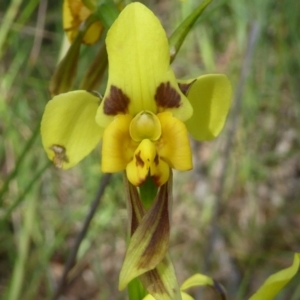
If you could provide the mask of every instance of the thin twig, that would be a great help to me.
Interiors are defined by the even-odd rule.
[[[80,245],[86,234],[88,230],[90,223],[93,218],[102,197],[111,177],[111,174],[104,174],[103,176],[96,195],[91,205],[88,213],[86,217],[82,226],[81,230],[77,236],[75,243],[69,254],[67,261],[65,265],[64,270],[57,287],[54,295],[52,299],[57,300],[62,293],[64,289],[67,282],[67,277],[71,269],[74,265],[76,258]]]
[[[25,200],[27,195],[31,190],[37,181],[48,168],[51,164],[52,166],[52,162],[49,159],[44,165],[32,178],[30,182],[28,184],[24,189],[22,194],[19,195],[19,196],[7,210],[6,210],[4,215],[2,219],[0,221],[0,226],[1,224],[1,223],[7,221],[10,216],[12,213],[18,206],[21,203]]]
[[[217,181],[216,190],[216,198],[217,200],[212,214],[211,225],[211,232],[208,238],[204,255],[205,259],[203,269],[200,271],[207,273],[210,268],[212,261],[212,255],[214,248],[214,243],[216,239],[223,238],[222,232],[217,223],[221,208],[220,204],[223,202],[225,185],[226,176],[228,168],[230,155],[234,139],[238,124],[241,108],[243,96],[244,88],[247,78],[251,69],[251,65],[254,52],[260,29],[257,20],[252,23],[248,36],[248,39],[246,51],[242,67],[240,77],[235,93],[233,101],[234,105],[231,115],[231,122],[227,132],[227,137],[221,162],[220,173]],[[200,299],[201,290],[199,292],[196,299]]]
[[[42,0],[39,5],[37,22],[34,39],[34,43],[29,56],[29,60],[32,66],[33,65],[35,64],[40,52],[40,50],[42,43],[43,37],[39,34],[39,30],[44,29],[45,25],[46,14],[48,2],[47,0]]]
[[[1,206],[4,200],[4,196],[7,191],[8,191],[10,182],[17,176],[19,170],[21,165],[26,157],[28,152],[31,148],[40,132],[40,120],[34,129],[32,134],[28,141],[26,143],[21,153],[16,162],[15,167],[11,173],[6,178],[2,188],[0,191],[0,206]]]

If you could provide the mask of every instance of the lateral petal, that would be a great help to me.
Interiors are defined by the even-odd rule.
[[[206,141],[214,139],[220,132],[224,126],[231,102],[232,91],[230,83],[227,77],[221,74],[216,74],[212,75],[205,75],[200,77],[193,83],[187,91],[187,96],[194,110],[192,117],[188,120],[185,123],[189,131],[194,138],[199,141]]]
[[[187,130],[183,122],[176,118],[172,116],[171,112],[164,112],[157,115],[160,121],[162,129],[161,139],[157,142],[157,146],[158,152],[160,157],[168,163],[172,168],[183,171],[192,169],[192,157],[188,134]]]
[[[138,145],[138,143],[133,142],[130,137],[129,130],[129,126],[133,116],[128,115],[117,115],[114,119],[105,130],[103,135],[102,150],[102,171],[110,173],[118,172],[126,169],[127,165],[133,157],[135,149]]]
[[[95,116],[100,99],[92,94],[82,90],[57,95],[47,103],[41,124],[41,133],[43,146],[50,160],[52,160],[57,167],[64,169],[68,169],[74,166],[94,149],[101,138],[104,130],[95,123]]]

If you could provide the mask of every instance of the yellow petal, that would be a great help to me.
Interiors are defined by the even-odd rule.
[[[130,137],[129,132],[129,126],[133,116],[127,115],[117,115],[114,119],[105,130],[103,135],[102,150],[102,171],[110,173],[118,172],[124,170],[132,158],[135,150],[139,143],[134,143]]]
[[[140,186],[146,179],[148,176],[152,176],[157,186],[161,186],[163,184],[168,180],[169,176],[169,167],[167,163],[159,158],[156,148],[153,142],[148,139],[144,139],[139,145],[134,154],[133,159],[126,167],[126,172],[128,180],[135,186]]]
[[[203,286],[209,286],[215,290],[219,295],[221,300],[222,299],[226,299],[226,292],[223,286],[213,279],[205,275],[201,274],[198,273],[188,278],[181,286],[181,291],[183,291],[192,287]],[[186,296],[185,298],[182,299],[191,299]]]
[[[138,186],[142,184],[146,179],[149,174],[150,165],[154,162],[155,157],[157,156],[157,152],[155,147],[153,143],[148,139],[144,139],[139,145],[134,154],[133,159],[127,166],[126,171],[127,177],[128,179],[133,185]]]
[[[270,276],[259,289],[249,300],[272,300],[283,288],[296,274],[299,270],[300,262],[300,253],[295,253],[294,258],[293,264],[289,267],[278,272]]]
[[[170,174],[170,166],[162,159],[158,156],[157,156],[155,161],[151,164],[150,169],[150,175],[153,179],[157,187],[159,187],[166,183],[169,178]]]
[[[155,141],[159,139],[161,135],[161,125],[156,115],[149,111],[142,111],[134,117],[130,125],[130,135],[132,139],[139,142],[143,140],[144,139],[150,139],[151,141]]]
[[[181,294],[182,300],[194,300],[194,298],[187,294],[183,292],[181,292]],[[143,300],[155,300],[155,298],[150,294],[149,294],[142,299]]]
[[[84,36],[83,41],[85,44],[90,45],[94,44],[95,43],[100,39],[103,29],[103,28],[102,24],[98,21],[96,21],[88,28]]]
[[[73,14],[71,8],[71,7],[69,4],[69,0],[64,0],[63,7],[63,27],[66,32],[67,35],[70,42],[72,42],[77,34],[77,30],[78,28],[76,20],[74,20]]]
[[[182,292],[181,291],[182,300],[194,300],[194,298],[187,294],[188,293]]]
[[[185,123],[189,131],[196,140],[203,141],[214,139],[220,132],[224,126],[231,102],[231,98],[232,94],[230,82],[225,75],[217,74],[215,75],[205,75],[198,78],[191,86],[187,93],[187,96],[193,107],[193,116],[188,120]]]
[[[161,123],[162,130],[162,134],[160,139],[157,143],[157,147],[158,151],[160,157],[168,163],[172,168],[183,171],[192,169],[192,157],[188,134],[187,130],[183,122],[178,119],[173,117],[171,113],[167,112],[157,114],[157,116]]]
[[[159,21],[151,11],[140,3],[136,2],[128,5],[121,13],[108,32],[106,41],[108,54],[109,66],[109,72],[108,85],[105,94],[103,103],[99,108],[97,115],[97,121],[101,126],[105,126],[112,120],[112,116],[118,113],[128,113],[135,115],[141,111],[148,110],[154,113],[164,110],[174,111],[174,115],[184,120],[188,119],[192,113],[192,109],[189,103],[178,87],[174,74],[169,65],[170,59],[168,41],[165,33]]]
[[[199,286],[214,286],[214,282],[213,279],[205,275],[201,274],[195,274],[187,279],[181,286],[181,290],[185,290],[192,287]]]
[[[64,0],[63,9],[63,27],[67,35],[70,42],[73,42],[78,33],[79,28],[82,23],[91,15],[91,11],[85,6],[81,0]],[[102,32],[103,28],[100,22],[98,21],[93,23],[87,31],[82,41],[86,44],[93,44],[98,41]]]
[[[57,167],[67,169],[74,166],[94,149],[100,140],[104,130],[95,123],[95,116],[98,106],[99,98],[85,91],[75,91],[62,94],[55,97],[47,103],[41,124],[41,128],[42,142],[49,159],[53,161]]]

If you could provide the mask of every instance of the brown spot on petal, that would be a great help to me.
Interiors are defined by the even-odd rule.
[[[157,153],[154,159],[154,163],[156,164],[157,167],[159,163],[159,157]]]
[[[69,160],[66,154],[66,150],[64,146],[53,144],[50,148],[54,153],[55,155],[53,159],[53,161],[54,165],[58,168],[62,168],[63,164],[63,162],[69,162]]]
[[[119,113],[127,114],[128,110],[128,106],[130,102],[129,98],[122,90],[117,87],[112,85],[110,89],[110,93],[109,94],[104,100],[104,105],[103,109],[105,114],[110,115],[116,115]]]
[[[181,96],[180,95],[176,90],[176,89],[171,86],[170,82],[165,82],[167,83],[161,83],[157,89],[155,95],[155,99],[157,106],[167,109],[168,108],[178,108],[180,105]]]
[[[191,82],[189,83],[178,83],[178,85],[181,91],[185,96],[187,95],[189,90],[191,86],[196,80],[196,79]]]
[[[140,156],[141,152],[140,150],[135,156],[136,160],[136,164],[137,168],[139,166],[143,168],[145,163],[144,162],[141,158]]]

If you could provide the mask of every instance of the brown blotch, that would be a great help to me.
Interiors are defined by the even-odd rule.
[[[127,179],[126,181],[126,185],[127,197],[129,214],[131,221],[130,228],[131,236],[133,235],[141,221],[142,217],[144,216],[145,212],[144,208],[141,202],[139,197],[140,197],[136,186],[132,185]]]
[[[168,190],[168,181],[160,189],[157,197],[152,207],[148,217],[147,222],[150,226],[155,226],[156,228],[152,235],[150,240],[147,246],[142,255],[137,267],[139,268],[143,268],[147,267],[149,263],[156,254],[158,249],[161,251],[166,252],[168,248],[169,242],[170,228],[169,219],[168,202],[170,196]]]
[[[157,167],[159,163],[159,157],[157,153],[154,159],[154,163],[156,164]]]
[[[143,275],[147,276],[147,280],[150,282],[149,286],[151,286],[151,292],[153,292],[159,294],[165,294],[170,296],[164,285],[158,272],[156,269],[154,269],[152,270],[147,272]]]
[[[66,154],[66,150],[64,146],[53,144],[50,148],[54,153],[55,155],[53,159],[53,161],[54,165],[58,168],[62,168],[64,162],[68,163],[69,161],[69,160]]]
[[[155,99],[157,106],[164,108],[177,108],[180,106],[180,102],[181,98],[179,93],[171,86],[170,82],[165,82],[167,83],[161,83],[157,89],[155,95]]]
[[[140,150],[135,156],[136,160],[136,164],[137,168],[139,166],[143,168],[145,163],[144,162],[141,158],[140,156],[141,152]]]
[[[187,95],[189,90],[191,86],[196,80],[196,79],[191,82],[189,83],[178,83],[179,88],[181,91],[185,96]]]
[[[105,114],[110,115],[117,115],[118,113],[122,113],[124,114],[128,112],[128,106],[130,102],[129,98],[122,90],[117,87],[112,85],[110,89],[110,93],[109,94],[104,100],[104,104],[103,109]]]

